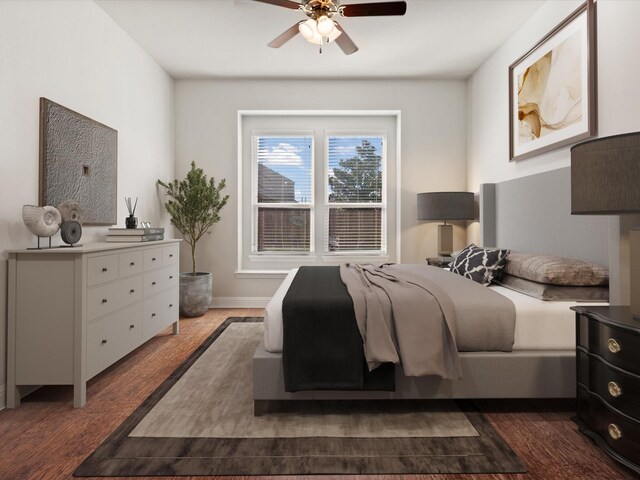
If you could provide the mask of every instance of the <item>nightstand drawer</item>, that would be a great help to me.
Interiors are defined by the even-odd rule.
[[[635,463],[640,463],[640,428],[640,422],[637,422],[617,413],[596,396],[589,394],[588,403],[588,421],[590,429],[594,431],[614,450],[629,460]]]
[[[87,285],[92,286],[118,279],[118,272],[119,256],[116,254],[89,258],[87,261]]]
[[[603,398],[609,405],[640,422],[640,377],[625,372],[609,366],[603,362],[591,356],[589,367],[589,389]]]
[[[589,351],[603,358],[611,364],[635,374],[640,375],[640,364],[638,361],[638,353],[640,350],[640,335],[635,334],[625,330],[612,327],[606,324],[590,318],[589,323]]]

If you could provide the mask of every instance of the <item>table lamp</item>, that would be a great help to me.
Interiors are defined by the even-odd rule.
[[[571,213],[586,215],[612,215],[640,213],[640,131],[591,140],[575,145],[571,149]],[[640,230],[636,228],[630,231],[630,274],[631,313],[640,318]]]
[[[417,194],[417,220],[441,220],[445,223],[438,226],[438,256],[447,256],[451,254],[453,250],[453,227],[446,221],[457,220],[473,220],[475,215],[474,200],[474,194],[471,192],[429,192]]]

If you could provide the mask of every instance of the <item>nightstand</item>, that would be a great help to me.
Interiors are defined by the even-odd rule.
[[[576,353],[577,375],[577,416],[575,420],[581,432],[593,439],[606,453],[635,472],[640,473],[640,319],[631,316],[629,307],[621,306],[586,306],[570,308],[576,312],[576,335],[577,349]]]
[[[426,258],[427,264],[433,266],[435,266],[441,268],[449,268],[450,264],[453,260],[453,257],[448,256],[445,256],[441,257],[436,257]]]

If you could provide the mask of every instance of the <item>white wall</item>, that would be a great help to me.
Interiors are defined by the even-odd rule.
[[[0,329],[0,389],[4,391],[6,318],[6,250],[35,246],[35,237],[28,232],[21,219],[21,205],[38,203],[39,133],[39,97],[43,96],[118,130],[118,223],[123,227],[126,214],[123,196],[139,196],[138,217],[158,225],[168,226],[168,219],[162,212],[160,195],[156,192],[155,179],[173,176],[174,168],[173,150],[173,81],[150,57],[93,2],[1,0],[0,7],[0,155],[2,189],[0,207],[0,243],[2,247],[0,263],[0,310],[3,314]],[[82,243],[103,239],[106,227],[84,227]],[[61,243],[58,234],[54,238],[54,243]],[[0,403],[4,403],[4,395],[0,393]]]
[[[581,4],[582,0],[554,1],[550,0],[474,73],[468,82],[468,165],[467,188],[477,192],[481,183],[502,181],[569,166],[570,162],[569,146],[516,162],[509,162],[508,100],[508,66],[528,50],[547,33]],[[637,53],[640,48],[640,35],[637,25],[640,14],[640,2],[633,0],[597,0],[598,87],[598,137],[640,130],[640,97],[636,81],[640,76],[640,64]],[[612,217],[612,229],[610,262],[612,303],[628,303],[628,262],[624,260],[628,255],[627,234],[629,224],[640,224],[638,219],[623,219],[621,228],[617,217]],[[479,241],[479,228],[472,224],[468,230],[468,241]],[[621,251],[617,250],[621,239]]]
[[[213,227],[213,235],[206,237],[198,248],[198,269],[212,271],[214,275],[214,296],[218,305],[250,305],[249,296],[259,303],[272,294],[282,280],[236,278],[237,254],[237,110],[402,110],[402,186],[401,245],[403,262],[424,262],[425,257],[436,255],[437,222],[417,222],[416,217],[416,194],[425,191],[465,189],[466,183],[466,86],[464,81],[375,81],[243,80],[176,81],[176,173],[181,177],[186,173],[191,161],[195,161],[208,175],[226,179],[231,200],[221,213],[222,221]],[[457,226],[454,246],[463,246],[466,236],[462,226]],[[188,260],[183,249],[182,269],[186,268]],[[233,297],[245,297],[240,303],[233,303]]]

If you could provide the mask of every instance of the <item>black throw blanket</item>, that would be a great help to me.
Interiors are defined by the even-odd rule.
[[[367,369],[361,336],[357,326],[351,297],[341,279],[338,266],[312,266],[299,269],[283,301],[283,359],[285,390],[289,392],[309,390],[364,390],[395,391],[395,366],[390,363],[382,365],[371,372]]]

